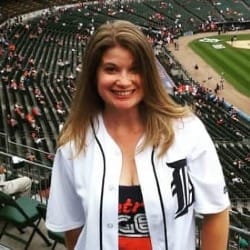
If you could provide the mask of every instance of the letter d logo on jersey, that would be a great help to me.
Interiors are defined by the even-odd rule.
[[[173,172],[172,175],[173,179],[171,183],[172,195],[177,197],[178,207],[175,218],[177,218],[187,213],[188,211],[189,206],[193,205],[194,199],[194,188],[192,183],[188,174],[187,168],[186,159],[182,159],[177,161],[169,163],[166,163],[168,167],[173,168]]]

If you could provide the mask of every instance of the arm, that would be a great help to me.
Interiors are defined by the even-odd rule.
[[[204,215],[204,216],[201,235],[202,241],[202,250],[226,250],[227,248],[228,237],[229,225],[229,216],[228,209],[226,209],[221,212],[216,214],[212,214]]]
[[[65,238],[66,246],[68,250],[74,250],[74,248],[77,242],[79,236],[82,230],[82,226],[81,228],[79,228],[71,230],[65,232]]]

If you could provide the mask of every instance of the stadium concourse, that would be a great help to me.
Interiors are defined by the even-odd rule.
[[[242,117],[236,107],[247,113],[249,109],[249,98],[241,96],[237,98],[232,98],[228,95],[230,88],[229,82],[223,91],[218,91],[224,96],[211,94],[208,86],[204,86],[200,83],[209,75],[206,83],[212,85],[214,79],[218,79],[219,75],[210,75],[210,68],[199,61],[186,45],[188,40],[198,36],[203,36],[209,32],[235,32],[230,29],[244,30],[250,26],[250,0],[238,1],[230,0],[217,2],[196,0],[182,1],[173,0],[169,1],[114,1],[84,2],[60,0],[43,0],[39,1],[31,0],[10,0],[0,2],[0,103],[0,161],[7,169],[7,178],[13,178],[17,176],[29,176],[33,181],[31,198],[45,204],[49,194],[50,175],[56,146],[56,139],[67,115],[70,103],[75,90],[74,82],[81,68],[81,56],[88,38],[101,23],[118,18],[129,20],[140,26],[148,37],[154,48],[161,76],[171,97],[179,103],[190,105],[206,126],[215,144],[222,164],[229,190],[232,207],[230,215],[231,223],[229,249],[239,249],[239,237],[243,237],[249,242],[250,233],[250,121]],[[0,240],[0,250],[9,249],[18,250],[23,248],[23,244],[4,235]],[[49,249],[36,234],[28,249]],[[235,101],[246,99],[248,109]],[[9,230],[16,235],[20,235],[20,231],[10,226]],[[24,239],[29,236],[30,230],[26,229],[21,235]],[[200,66],[199,75],[193,69],[195,62]],[[39,227],[47,234],[43,219]],[[199,249],[199,229],[197,225],[197,249]],[[65,249],[62,244],[57,244],[56,249]],[[232,92],[231,96],[238,96],[237,92]],[[0,221],[1,229],[4,221]],[[228,107],[227,102],[233,104]]]

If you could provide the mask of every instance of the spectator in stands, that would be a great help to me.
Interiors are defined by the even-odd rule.
[[[31,113],[27,113],[25,118],[30,128],[35,130],[35,129],[37,126],[36,121],[32,113],[30,112]]]
[[[203,214],[202,243],[203,249],[223,250],[227,249],[228,226],[229,222],[228,213],[229,201],[221,165],[213,143],[201,121],[186,107],[178,106],[167,93],[159,75],[152,48],[143,34],[135,25],[126,21],[115,21],[101,25],[90,39],[83,58],[82,72],[69,116],[60,134],[57,150],[52,171],[51,188],[48,202],[46,226],[53,231],[65,231],[66,241],[68,249],[152,249],[195,249],[195,212]]]
[[[248,153],[245,158],[245,161],[250,162],[250,153]]]
[[[37,160],[35,154],[32,152],[28,151],[26,154],[26,159],[30,161],[36,161]]]
[[[60,99],[60,101],[56,101],[55,106],[56,111],[59,115],[63,115],[67,112],[66,111],[64,107],[63,103]]]
[[[16,114],[20,121],[23,121],[25,119],[25,115],[23,106],[21,104],[17,103],[15,103],[14,106],[14,110]]]
[[[239,236],[239,246],[240,250],[247,250],[249,246],[249,242],[244,238],[241,236]]]
[[[244,166],[244,162],[240,159],[236,159],[233,161],[233,165],[237,167],[238,169],[242,169]]]
[[[41,145],[42,141],[46,139],[43,137],[41,137],[41,136],[38,132],[33,130],[31,133],[31,138],[33,141],[35,145],[36,146],[37,146]]]
[[[219,107],[224,107],[224,103],[225,103],[224,97],[220,98],[219,96],[218,99],[217,103]]]
[[[32,182],[30,178],[25,176],[9,180],[6,180],[6,170],[3,164],[1,164],[0,167],[0,191],[4,192],[10,195],[21,196],[30,196]]]
[[[10,134],[11,137],[13,138],[17,129],[18,129],[18,123],[16,119],[10,114],[8,114],[7,117],[7,124],[9,128]]]
[[[232,183],[234,184],[239,183],[244,184],[244,182],[242,178],[240,177],[235,176],[235,177],[232,178]]]
[[[233,119],[233,120],[238,122],[239,120],[239,118],[238,113],[234,113],[231,115],[231,119]]]
[[[13,168],[15,169],[19,169],[24,167],[25,163],[23,158],[16,156],[12,156],[11,160]]]
[[[15,80],[13,79],[12,79],[9,84],[9,89],[14,91],[18,90],[18,86]]]
[[[217,125],[219,126],[225,124],[225,121],[222,116],[219,116],[216,122]]]
[[[45,98],[41,91],[38,87],[35,87],[34,90],[34,94],[39,104],[43,104],[41,105],[45,104]]]

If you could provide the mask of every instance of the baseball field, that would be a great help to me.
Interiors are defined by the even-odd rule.
[[[213,67],[215,71],[231,84],[240,92],[249,97],[250,97],[250,34],[233,34],[229,35],[222,35],[205,37],[194,40],[189,44],[190,47],[212,67]]]

